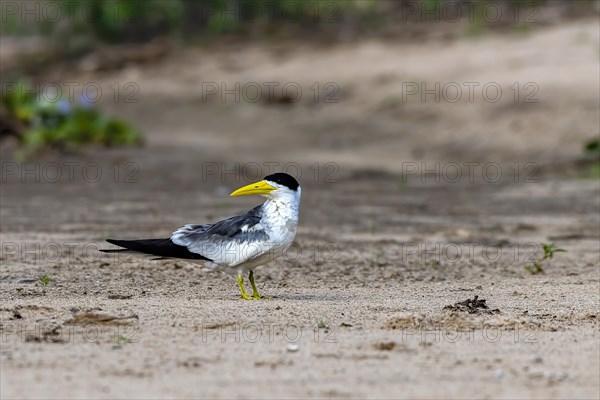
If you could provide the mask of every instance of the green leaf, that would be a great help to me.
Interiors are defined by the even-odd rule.
[[[22,143],[26,150],[19,152],[19,156],[25,157],[38,149],[48,146],[72,148],[85,144],[98,144],[107,146],[122,145],[138,145],[142,143],[141,134],[128,123],[119,119],[109,118],[96,109],[80,106],[73,106],[65,100],[59,99],[52,101],[40,101],[37,94],[29,89],[26,82],[21,81],[12,86],[5,88],[0,97],[3,107],[14,117],[24,123],[27,128],[22,137]]]

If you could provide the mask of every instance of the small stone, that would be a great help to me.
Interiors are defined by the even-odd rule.
[[[494,374],[495,378],[500,379],[504,377],[505,373],[505,371],[501,369],[496,369],[494,372]]]
[[[288,344],[287,349],[288,352],[295,352],[299,351],[300,348],[298,344]]]
[[[542,356],[538,355],[535,355],[533,358],[533,362],[537,364],[539,364],[543,362],[543,360]]]

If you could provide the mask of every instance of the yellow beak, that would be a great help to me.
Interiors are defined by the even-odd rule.
[[[270,185],[264,180],[243,187],[238,189],[230,194],[230,196],[237,196],[256,195],[267,194],[276,189],[276,188]]]

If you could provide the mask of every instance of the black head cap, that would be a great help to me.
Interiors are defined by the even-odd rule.
[[[269,181],[274,182],[287,187],[292,190],[297,190],[299,184],[295,178],[288,174],[284,173],[276,173],[267,176],[263,179]]]

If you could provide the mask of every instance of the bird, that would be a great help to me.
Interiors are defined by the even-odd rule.
[[[265,202],[243,214],[231,217],[214,223],[200,224],[187,224],[175,230],[169,238],[130,240],[107,239],[106,242],[122,247],[118,249],[100,249],[104,252],[131,252],[157,256],[153,259],[177,258],[200,262],[209,269],[237,276],[237,280],[241,293],[241,298],[248,300],[257,300],[266,298],[259,293],[254,280],[254,269],[284,254],[295,238],[298,224],[301,195],[301,189],[297,179],[286,173],[278,172],[264,177],[263,180],[247,185],[232,192],[229,196],[259,195],[268,198]],[[247,274],[252,288],[252,295],[248,295],[245,289],[243,277]]]

